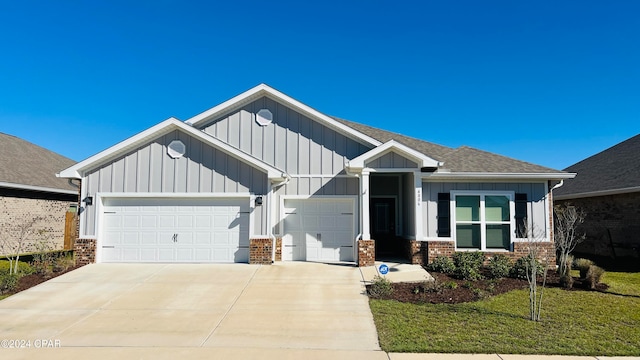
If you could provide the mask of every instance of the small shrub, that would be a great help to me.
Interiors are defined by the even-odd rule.
[[[371,297],[376,298],[384,298],[388,297],[393,293],[393,289],[390,281],[383,277],[376,275],[373,279],[369,289],[369,293]]]
[[[528,267],[531,262],[531,255],[527,255],[527,256],[519,258],[515,263],[512,269],[511,268],[510,276],[514,278],[522,279],[527,280],[527,271]],[[536,259],[535,262],[537,270],[537,274],[540,275],[544,273],[544,269],[541,263]]]
[[[477,288],[473,288],[472,291],[476,300],[481,300],[485,299],[489,297],[489,294],[481,289]]]
[[[573,265],[574,269],[576,269],[580,271],[580,278],[585,279],[590,266],[595,265],[594,262],[588,259],[580,258],[574,260]]]
[[[481,252],[456,252],[453,257],[455,268],[454,274],[461,279],[473,281],[482,279],[482,274],[481,276],[480,269],[484,260],[484,254]]]
[[[454,281],[449,281],[444,283],[440,286],[444,289],[456,289],[458,286],[456,282]]]
[[[456,268],[454,262],[450,257],[446,256],[438,255],[434,260],[434,261],[427,266],[429,270],[450,275],[454,273]]]
[[[561,275],[561,276],[559,280],[561,286],[566,289],[571,289],[573,286],[574,281],[572,276],[570,275],[572,274],[570,274]]]
[[[488,268],[491,278],[496,279],[503,278],[508,276],[513,266],[512,261],[506,256],[502,254],[498,254],[492,257],[491,257],[489,261]]]
[[[18,274],[10,274],[7,272],[8,273],[4,273],[0,274],[0,294],[2,294],[10,292],[15,289],[18,284],[19,278],[20,280],[20,275]]]
[[[591,265],[588,269],[585,277],[586,281],[590,288],[591,289],[595,289],[597,284],[599,284],[602,276],[605,272],[605,270],[600,267],[595,265]]]
[[[18,273],[22,275],[28,275],[34,273],[34,269],[30,266],[30,264],[25,262],[19,261],[18,264]],[[10,265],[9,261],[3,260],[4,261],[0,261],[0,274],[8,274]]]
[[[62,272],[67,271],[67,270],[75,265],[75,261],[72,255],[63,255],[61,254],[55,258],[53,262],[52,269],[55,272]]]

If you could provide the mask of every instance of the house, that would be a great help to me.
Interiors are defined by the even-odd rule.
[[[556,199],[563,203],[569,203],[585,211],[585,220],[578,230],[586,234],[586,240],[576,248],[576,252],[588,255],[596,255],[615,258],[628,256],[640,257],[640,196],[640,133],[616,145],[568,167],[565,171],[576,172],[577,176],[573,179],[565,181],[565,185],[556,191]]]
[[[83,262],[233,262],[268,263],[279,261],[355,262],[362,266],[371,265],[376,258],[403,257],[414,263],[425,263],[440,255],[451,255],[455,251],[478,250],[517,257],[526,252],[526,244],[533,238],[543,244],[550,257],[554,259],[551,216],[553,187],[574,175],[467,147],[454,149],[328,116],[266,85],[261,84],[184,122],[170,118],[61,172],[60,177],[81,180],[82,215],[77,249]]]
[[[0,133],[0,226],[2,226],[2,236],[0,240],[6,251],[0,251],[0,256],[17,249],[15,241],[21,228],[27,228],[38,232],[39,236],[48,242],[47,246],[54,249],[62,249],[64,240],[66,211],[78,206],[78,188],[70,184],[69,180],[55,177],[57,172],[74,164],[74,161],[53,152],[11,135]],[[37,239],[35,234],[26,238],[23,249],[24,253],[34,251]]]

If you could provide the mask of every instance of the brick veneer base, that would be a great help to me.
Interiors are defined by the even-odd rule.
[[[367,266],[371,266],[375,265],[375,240],[358,240],[358,266],[361,267]]]
[[[535,243],[525,242],[516,242],[514,245],[514,251],[506,252],[484,252],[486,259],[487,259],[497,254],[502,254],[514,261],[529,254],[529,249],[531,245],[538,246],[538,260],[544,263],[548,263],[550,267],[555,267],[556,263],[555,246],[552,242],[539,242]],[[452,257],[455,252],[455,245],[453,241],[428,241],[423,243],[423,249],[426,243],[426,257],[429,264],[439,255]]]
[[[272,259],[273,243],[272,239],[268,238],[257,238],[253,239],[250,239],[249,252],[249,264],[257,264],[268,265],[272,264]]]
[[[75,262],[77,266],[83,266],[95,262],[96,256],[96,239],[76,239],[74,243],[74,250]]]

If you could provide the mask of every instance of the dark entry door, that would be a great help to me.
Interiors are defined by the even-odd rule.
[[[396,237],[396,202],[395,198],[372,198],[370,201],[370,223],[371,237],[375,240],[376,252],[376,256],[394,255],[397,250],[398,244]]]

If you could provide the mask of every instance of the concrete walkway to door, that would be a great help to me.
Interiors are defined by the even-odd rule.
[[[0,301],[0,339],[19,340],[31,348],[13,349],[0,348],[0,358],[36,358],[61,359],[89,357],[93,359],[132,358],[166,359],[185,358],[278,358],[387,359],[387,355],[379,349],[376,331],[358,268],[351,265],[291,262],[265,266],[241,264],[97,264],[89,265]]]

